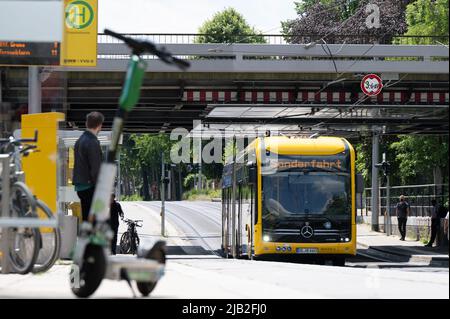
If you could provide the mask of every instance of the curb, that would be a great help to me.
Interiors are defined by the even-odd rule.
[[[363,243],[357,241],[357,245],[370,250],[369,255],[371,254],[375,257],[384,258],[396,262],[405,262],[405,258],[409,258],[406,262],[416,262],[428,263],[429,266],[444,267],[449,267],[449,258],[447,257],[426,255],[418,255],[404,254],[385,250],[373,247]]]

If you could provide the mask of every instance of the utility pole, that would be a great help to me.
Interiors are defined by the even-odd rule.
[[[171,169],[170,164],[167,170],[167,185],[168,183],[167,190],[167,200],[170,201],[172,200],[172,182]]]
[[[390,178],[388,173],[386,176],[386,191],[387,211],[386,209],[387,215],[387,234],[389,237],[392,233],[391,219],[390,206]]]
[[[164,238],[165,236],[165,187],[166,183],[165,172],[164,153],[162,153],[161,156],[161,234]]]
[[[232,223],[231,236],[232,234],[231,243],[231,250],[233,258],[237,258],[237,249],[236,244],[237,246],[236,237],[236,190],[237,186],[236,179],[236,149],[235,151],[236,143],[236,136],[233,136],[233,153],[232,174]]]
[[[378,163],[374,165],[378,168],[380,168],[383,170],[383,174],[386,180],[386,201],[385,220],[384,225],[385,223],[385,231],[386,235],[390,236],[392,231],[391,228],[391,224],[390,203],[390,188],[389,171],[390,163],[386,161],[386,153],[383,153],[382,158],[382,163]]]
[[[202,141],[201,136],[198,140],[199,144],[198,148],[199,154],[199,161],[198,176],[199,190],[202,190],[203,186],[202,188]]]
[[[181,173],[181,164],[178,164],[178,178],[179,182],[178,180],[179,186],[179,199],[181,202],[182,198],[182,195],[183,189]]]
[[[379,193],[378,172],[378,168],[376,165],[379,159],[379,132],[373,132],[372,141],[372,176],[371,199],[372,204],[371,207],[372,212],[371,221],[371,227],[372,231],[379,231]]]

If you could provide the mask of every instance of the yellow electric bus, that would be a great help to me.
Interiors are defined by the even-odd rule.
[[[224,167],[222,181],[222,250],[225,255],[236,258],[287,255],[296,255],[321,260],[329,260],[335,265],[344,265],[346,256],[356,255],[356,192],[362,191],[362,176],[355,174],[355,150],[345,138],[329,137],[307,138],[276,136],[257,138]]]

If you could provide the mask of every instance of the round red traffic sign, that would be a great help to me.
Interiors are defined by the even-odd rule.
[[[374,74],[368,74],[362,79],[361,84],[361,88],[364,93],[369,96],[374,96],[378,95],[381,91],[383,87],[382,80],[378,75]]]

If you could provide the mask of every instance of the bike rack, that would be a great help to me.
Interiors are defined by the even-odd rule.
[[[0,205],[1,209],[0,216],[0,228],[2,229],[2,233],[0,241],[1,263],[1,273],[6,274],[11,273],[10,261],[8,252],[11,234],[11,227],[30,227],[34,228],[43,227],[54,228],[59,227],[59,213],[54,220],[41,220],[38,218],[9,218],[9,206],[10,188],[9,184],[10,172],[10,154],[0,154],[0,169],[2,186],[1,190],[2,196]]]

